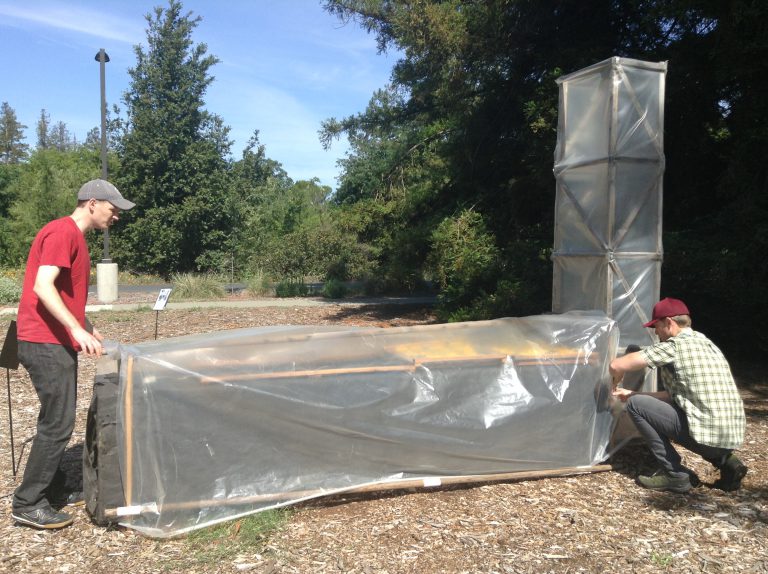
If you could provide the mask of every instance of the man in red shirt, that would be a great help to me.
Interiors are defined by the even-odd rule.
[[[66,477],[59,465],[74,428],[75,418],[77,370],[77,353],[81,351],[90,356],[98,356],[102,353],[101,336],[97,330],[86,331],[85,311],[90,273],[90,260],[85,233],[93,229],[105,229],[118,220],[119,211],[135,207],[112,184],[97,178],[84,184],[78,192],[78,203],[72,215],[52,221],[44,226],[34,239],[28,257],[23,288],[17,318],[19,359],[29,373],[40,402],[36,436],[28,457],[22,482],[15,491],[12,506],[12,518],[18,523],[41,529],[61,528],[73,523],[72,515],[52,509],[51,505],[82,504],[82,492],[65,492]]]

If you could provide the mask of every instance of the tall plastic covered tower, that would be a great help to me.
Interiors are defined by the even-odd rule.
[[[662,255],[662,188],[665,163],[663,148],[663,108],[667,62],[655,63],[615,57],[559,78],[559,120],[555,162],[556,190],[553,291],[553,312],[600,309],[619,323],[621,347],[653,343],[652,332],[643,327],[655,302],[659,299]]]

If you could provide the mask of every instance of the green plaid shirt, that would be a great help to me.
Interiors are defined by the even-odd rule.
[[[727,361],[720,350],[705,335],[685,327],[679,334],[640,351],[649,366],[653,368],[669,365],[660,371],[662,382],[672,398],[686,413],[691,436],[700,444],[729,449],[739,448],[743,442],[745,427],[745,415],[742,401],[736,386]]]

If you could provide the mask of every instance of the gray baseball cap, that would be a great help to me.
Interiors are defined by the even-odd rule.
[[[94,179],[84,184],[80,189],[77,196],[78,201],[91,199],[104,200],[109,202],[116,207],[122,210],[131,210],[136,204],[125,199],[113,184],[103,179]]]

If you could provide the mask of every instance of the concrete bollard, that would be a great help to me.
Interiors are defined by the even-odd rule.
[[[97,297],[100,302],[105,303],[111,303],[118,299],[118,265],[115,263],[97,263]]]

